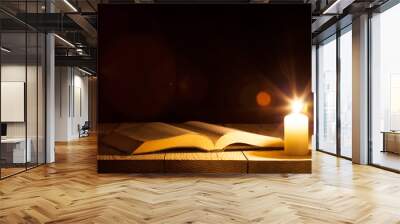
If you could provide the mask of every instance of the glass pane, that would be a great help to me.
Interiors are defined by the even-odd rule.
[[[400,106],[398,97],[400,96],[400,65],[399,61],[400,43],[400,31],[398,28],[398,21],[400,21],[400,5],[397,5],[392,8],[380,14],[373,15],[372,21],[372,75],[371,85],[372,91],[371,107],[372,135],[372,163],[394,169],[400,170]]]
[[[35,166],[45,162],[45,68],[45,35],[41,33],[29,26],[0,12],[0,18],[3,22],[0,23],[1,47],[1,108],[2,138],[0,146],[0,177],[8,176]],[[32,15],[35,13],[43,13],[45,9],[45,0],[38,1],[1,1],[0,6],[13,14],[17,14],[21,15],[26,12],[29,13],[27,18],[29,23],[36,24],[38,17]]]
[[[27,163],[27,167],[29,168],[37,166],[38,161],[38,145],[37,141],[38,123],[37,125],[38,109],[37,105],[38,103],[38,91],[37,87],[38,79],[38,33],[34,30],[27,29],[27,64],[26,97],[27,139],[28,149],[30,148],[31,153],[30,155],[31,157],[29,162]],[[38,13],[38,1],[31,1],[27,2],[26,13]],[[27,16],[29,23],[35,24],[38,17],[33,17]]]
[[[39,32],[38,39],[38,75],[37,80],[38,84],[37,89],[38,87],[38,144],[37,142],[38,150],[38,164],[42,164],[45,163],[45,106],[45,62],[46,58],[45,49],[45,35]]]
[[[29,145],[26,141],[25,97],[27,67],[26,64],[26,32],[4,33],[1,34],[1,42],[2,48],[7,50],[1,50],[2,57],[1,58],[1,121],[2,125],[1,148],[1,169],[2,177],[8,176],[21,171],[25,170],[26,162],[31,162],[31,151]]]
[[[340,108],[341,134],[340,140],[341,146],[341,155],[347,157],[352,158],[352,34],[351,30],[341,35],[340,40],[340,98]]]
[[[334,36],[331,41],[320,45],[318,49],[318,121],[318,149],[325,151],[332,153],[336,153],[336,73],[336,40]]]
[[[27,106],[26,108],[27,112],[27,141],[29,145],[31,153],[30,154],[31,158],[27,165],[28,168],[33,167],[37,165],[38,155],[37,151],[38,149],[37,138],[38,126],[37,121],[38,109],[37,105],[38,91],[37,85],[38,81],[38,48],[37,50],[38,42],[38,36],[36,32],[27,32],[27,51],[28,55],[27,72],[27,80],[26,84],[27,88],[26,102]]]

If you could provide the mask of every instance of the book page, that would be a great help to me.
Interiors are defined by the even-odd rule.
[[[231,132],[235,131],[239,131],[234,129],[218,125],[197,121],[189,121],[181,124],[176,124],[177,127],[180,127],[186,129],[184,130],[192,131],[197,133],[202,134],[208,137],[212,140],[214,144],[224,135]]]
[[[207,137],[198,133],[170,125],[165,123],[157,122],[153,122],[149,123],[143,123],[123,124],[112,132],[103,138],[102,143],[122,151],[133,154],[150,153],[172,148],[197,148],[208,151],[214,148],[213,142]]]
[[[222,149],[230,145],[235,144],[245,144],[260,147],[283,147],[283,140],[280,138],[262,135],[235,129],[213,124],[209,124],[204,122],[190,121],[185,123],[181,126],[188,130],[197,132],[207,136],[212,140],[215,146],[215,149]]]

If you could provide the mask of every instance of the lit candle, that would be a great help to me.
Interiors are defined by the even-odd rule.
[[[308,117],[302,113],[304,106],[301,101],[295,100],[292,104],[292,108],[293,112],[284,118],[284,150],[285,154],[290,155],[306,155],[309,153],[308,130]]]

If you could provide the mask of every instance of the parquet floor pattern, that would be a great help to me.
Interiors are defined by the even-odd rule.
[[[313,153],[313,174],[279,175],[193,175],[150,174],[144,175],[112,174],[96,174],[96,145],[95,138],[91,137],[79,141],[57,145],[57,163],[40,167],[7,179],[0,181],[0,223],[170,223],[344,223],[368,223],[375,224],[400,223],[400,175],[368,166],[352,165],[350,161],[340,159],[321,153]]]

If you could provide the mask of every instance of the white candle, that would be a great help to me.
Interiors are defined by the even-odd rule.
[[[285,154],[290,155],[306,155],[309,153],[308,130],[308,118],[305,114],[301,113],[303,106],[302,102],[293,102],[293,112],[284,118],[284,150]]]

